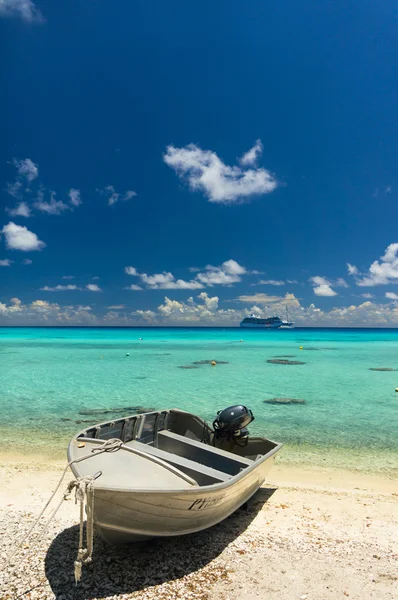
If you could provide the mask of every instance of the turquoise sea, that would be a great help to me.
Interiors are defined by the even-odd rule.
[[[286,445],[280,460],[291,465],[313,465],[353,469],[396,476],[398,472],[398,363],[398,330],[318,329],[297,329],[276,331],[206,328],[0,328],[0,450],[17,453],[43,453],[59,458],[65,456],[67,440],[89,422],[100,422],[132,412],[129,407],[162,408],[178,407],[199,414],[211,422],[216,411],[241,402],[251,408],[256,417],[250,431],[281,441]],[[271,404],[263,402],[274,398],[291,398],[305,400],[304,404]],[[301,361],[299,365],[266,363],[271,359],[283,356],[282,360]],[[216,360],[217,365],[191,363]],[[371,368],[390,368],[394,371],[372,371]]]

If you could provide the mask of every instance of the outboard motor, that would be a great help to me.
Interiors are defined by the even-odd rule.
[[[249,433],[247,427],[254,419],[252,411],[243,405],[235,405],[218,412],[216,418],[213,423],[214,435],[216,440],[234,440],[237,444],[239,439],[242,439],[246,441]]]

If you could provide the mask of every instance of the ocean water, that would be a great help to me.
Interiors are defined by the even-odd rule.
[[[299,329],[272,331],[235,329],[187,328],[108,329],[102,328],[0,328],[0,451],[48,454],[55,457],[65,457],[67,443],[74,433],[90,424],[133,412],[128,408],[137,406],[156,409],[176,407],[196,413],[211,422],[219,410],[241,402],[252,409],[255,419],[249,430],[254,434],[261,434],[286,444],[279,460],[292,465],[317,465],[377,472],[393,477],[398,475],[398,369],[398,330]],[[305,400],[304,404],[271,404],[263,402],[274,398],[291,398]],[[280,356],[305,363],[299,365],[271,364],[266,361]],[[192,362],[217,360],[216,367]],[[83,414],[94,410],[112,411],[103,415]],[[372,371],[371,368],[391,368],[397,371]],[[198,367],[184,370],[181,366]]]

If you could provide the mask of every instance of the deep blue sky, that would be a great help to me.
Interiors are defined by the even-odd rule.
[[[264,296],[245,302],[229,302],[242,296],[294,294],[300,301],[288,300],[296,319],[317,320],[307,307],[312,303],[322,310],[327,323],[334,323],[333,308],[373,302],[355,311],[357,322],[366,324],[380,308],[389,324],[394,323],[394,298],[384,296],[398,291],[398,260],[391,256],[381,264],[382,273],[370,279],[371,286],[356,285],[368,277],[369,267],[397,240],[398,194],[398,7],[395,1],[298,1],[272,2],[257,0],[219,2],[204,0],[200,2],[147,0],[78,0],[67,2],[4,0],[9,10],[0,11],[1,66],[0,229],[12,222],[36,234],[47,245],[38,252],[7,247],[7,235],[0,240],[0,261],[14,261],[0,269],[0,301],[8,305],[11,297],[21,299],[20,310],[0,316],[0,323],[42,320],[28,305],[37,300],[69,306],[87,306],[101,318],[111,305],[126,305],[117,312],[138,323],[142,316],[135,309],[156,311],[166,296],[183,304],[177,315],[191,315],[185,308],[188,297],[202,292],[219,297],[219,310],[237,310],[229,318],[240,318],[240,310],[265,305],[265,313],[280,311],[284,301],[268,303]],[[261,138],[264,152],[252,169],[265,168],[278,184],[273,192],[246,196],[235,201],[211,202],[204,187],[194,190],[163,158],[169,144],[186,152],[189,143],[216,154],[223,163],[245,170],[237,160]],[[122,289],[133,284],[146,288],[148,283],[123,271],[127,265],[149,275],[171,272],[176,279],[196,280],[189,267],[219,266],[231,259],[248,271],[262,271],[262,276],[243,272],[231,286],[204,284],[204,289]],[[69,189],[79,189],[82,204],[57,216],[34,207],[41,186],[45,203],[53,190],[57,201],[68,202]],[[38,167],[39,175],[29,184],[23,177],[18,201],[7,192],[7,186],[18,181],[18,168],[27,157]],[[105,186],[112,186],[122,196],[128,189],[138,195],[109,206]],[[31,208],[31,217],[12,216],[8,211],[22,201]],[[83,290],[44,291],[39,288],[70,284]],[[211,306],[211,322],[227,322]],[[358,275],[347,275],[347,261],[360,269]],[[259,280],[283,280],[285,285],[255,284]],[[84,288],[88,284],[98,285],[102,291],[96,293]],[[339,311],[336,324],[342,323],[347,316]],[[344,278],[349,287],[336,284],[337,278]],[[312,277],[324,277],[327,281],[308,281]],[[67,312],[76,320],[75,307]]]

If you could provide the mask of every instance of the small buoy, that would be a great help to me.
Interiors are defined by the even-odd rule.
[[[212,360],[214,361],[211,361],[211,365],[214,366],[216,366],[217,362],[216,364],[216,361]]]
[[[303,350],[303,346],[299,346],[301,347],[298,349]]]
[[[398,386],[396,389],[395,387],[395,392],[398,392]]]
[[[126,357],[129,357],[130,355],[130,353],[126,353]]]
[[[139,340],[142,341],[144,339],[140,337]]]

